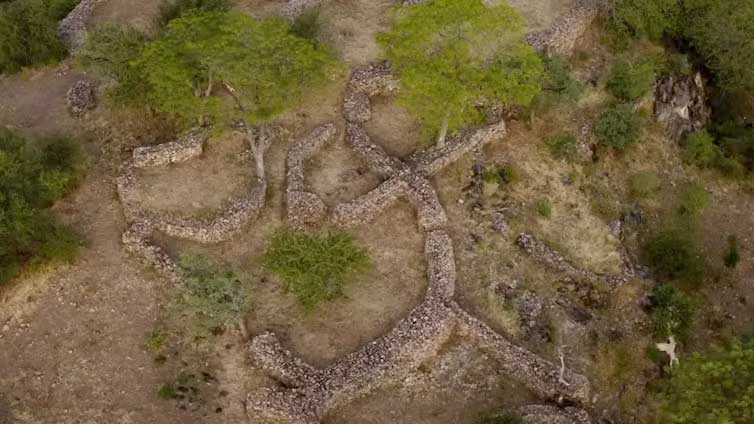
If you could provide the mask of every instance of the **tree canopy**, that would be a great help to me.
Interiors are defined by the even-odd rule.
[[[42,141],[42,148],[32,148],[28,140],[7,130],[0,128],[0,284],[15,276],[23,265],[38,263],[55,258],[69,259],[74,256],[79,242],[69,231],[57,223],[46,210],[56,200],[68,192],[76,182],[81,170],[78,147],[69,140],[59,138]]]
[[[335,61],[330,52],[292,34],[286,21],[278,18],[258,19],[236,12],[205,12],[192,14],[172,20],[159,38],[146,44],[138,59],[132,63],[142,74],[148,88],[145,94],[148,102],[159,111],[171,113],[187,119],[206,116],[216,120],[242,119],[250,123],[260,122],[270,119],[297,101],[305,91],[325,81]]]
[[[442,140],[447,130],[453,131],[482,120],[484,115],[481,105],[498,102],[508,105],[528,105],[540,91],[544,68],[540,56],[525,42],[523,21],[518,13],[504,2],[488,5],[481,0],[433,0],[418,5],[399,8],[391,31],[379,35],[379,40],[400,79],[402,89],[398,101],[421,120],[428,132],[439,134],[438,141]]]

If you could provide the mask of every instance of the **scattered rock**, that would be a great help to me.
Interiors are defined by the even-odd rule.
[[[95,88],[92,82],[85,80],[79,80],[69,89],[66,95],[66,104],[71,115],[75,117],[80,117],[88,111],[94,109],[96,106]]]

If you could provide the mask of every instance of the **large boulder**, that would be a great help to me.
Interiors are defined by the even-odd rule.
[[[662,123],[673,140],[678,140],[687,133],[703,129],[708,123],[712,112],[708,105],[704,80],[699,72],[694,75],[684,76],[671,76],[663,78],[657,83],[655,91],[655,115],[658,121]]]

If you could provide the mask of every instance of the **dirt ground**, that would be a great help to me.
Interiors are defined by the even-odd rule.
[[[591,184],[596,180],[624,195],[627,176],[639,169],[657,171],[668,194],[689,179],[703,179],[714,200],[703,216],[705,256],[720,269],[718,285],[705,289],[710,306],[705,312],[691,350],[729,334],[742,334],[754,326],[751,242],[754,238],[753,199],[741,186],[682,167],[676,147],[656,137],[623,157],[603,157],[600,165],[571,165],[551,159],[542,142],[556,128],[578,129],[583,117],[573,112],[511,124],[510,136],[451,165],[433,181],[448,212],[459,274],[458,299],[462,306],[521,344],[555,361],[558,349],[567,345],[568,366],[591,377],[595,389],[594,416],[620,417],[619,422],[643,422],[640,418],[615,412],[617,405],[637,406],[645,400],[635,392],[653,366],[635,346],[649,345],[646,316],[638,305],[649,282],[637,279],[610,293],[598,316],[583,321],[576,296],[562,294],[569,285],[522,253],[513,243],[519,232],[530,232],[551,244],[578,267],[601,273],[617,272],[622,245],[609,229],[609,221],[595,210]],[[81,140],[90,158],[88,175],[76,192],[56,205],[53,211],[87,241],[76,263],[56,266],[23,277],[0,292],[0,423],[241,423],[243,394],[271,382],[246,360],[239,335],[229,331],[197,367],[212,371],[214,378],[200,383],[205,402],[194,408],[159,399],[156,390],[188,365],[178,355],[159,363],[145,345],[148,335],[159,325],[166,298],[165,283],[123,251],[120,239],[126,225],[113,187],[118,165],[134,146],[162,141],[149,122],[116,114],[103,106],[83,120],[71,119],[65,110],[64,93],[82,75],[68,63],[0,78],[0,124],[29,135],[69,134]],[[358,243],[368,250],[374,267],[347,289],[345,297],[307,315],[274,276],[262,272],[259,261],[270,233],[284,225],[285,156],[290,143],[329,121],[339,128],[339,136],[306,164],[307,184],[331,206],[366,192],[379,183],[344,141],[340,107],[346,74],[279,119],[280,134],[265,158],[270,181],[267,204],[260,218],[229,242],[208,246],[157,236],[157,242],[172,254],[202,253],[243,273],[253,285],[253,309],[244,321],[252,334],[273,330],[287,347],[315,366],[325,366],[387,332],[420,301],[426,288],[423,236],[416,228],[415,211],[403,200],[372,223],[352,231]],[[328,424],[365,423],[472,424],[479,414],[534,402],[533,396],[499,372],[499,365],[482,352],[455,339],[399,386],[384,388],[331,414]],[[253,170],[240,137],[230,134],[212,138],[201,158],[186,163],[138,173],[141,200],[150,208],[188,216],[205,216],[245,193],[253,183]],[[388,28],[393,0],[330,0],[322,4],[323,38],[350,67],[380,58],[374,34]],[[368,131],[390,154],[403,157],[424,146],[418,123],[389,98],[375,99]],[[552,337],[548,343],[527,337],[519,317],[494,288],[516,280],[546,301]],[[481,214],[474,212],[467,197],[475,163],[513,166],[519,171],[519,182],[485,199]],[[96,8],[93,23],[114,22],[148,30],[157,12],[158,1],[105,0]],[[566,0],[510,1],[522,12],[532,30],[544,28],[571,4]],[[734,272],[719,267],[728,234],[738,236],[742,260]],[[260,16],[276,13],[284,1],[238,0],[237,9]],[[510,210],[508,234],[492,230],[490,211]],[[535,202],[545,197],[553,204],[549,220],[535,214]],[[593,108],[588,97],[579,107],[587,116]]]

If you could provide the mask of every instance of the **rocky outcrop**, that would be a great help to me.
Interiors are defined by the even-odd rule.
[[[75,117],[79,117],[83,115],[88,111],[94,109],[96,106],[96,100],[94,84],[92,82],[85,80],[80,80],[75,82],[73,86],[68,91],[66,95],[66,104],[70,114]]]
[[[671,76],[663,78],[656,84],[654,109],[656,118],[665,127],[668,134],[675,140],[679,140],[687,133],[703,129],[709,122],[711,115],[711,109],[707,102],[707,98],[704,80],[699,72],[692,76]]]
[[[70,52],[75,53],[84,43],[86,36],[86,22],[92,14],[97,3],[102,0],[81,0],[77,6],[63,19],[60,22],[58,26],[58,34]]]

